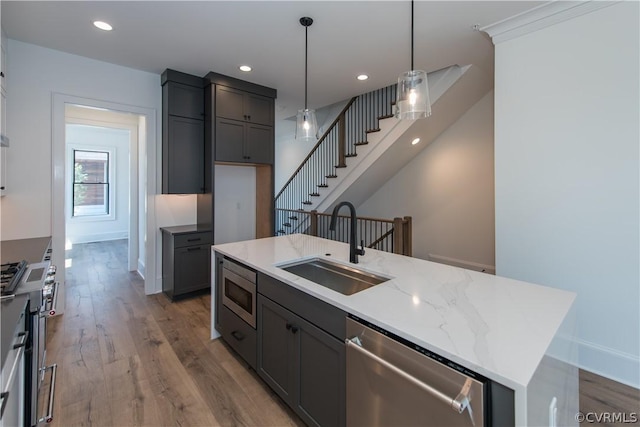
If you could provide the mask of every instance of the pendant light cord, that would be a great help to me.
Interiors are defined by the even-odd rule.
[[[412,0],[411,3],[411,65],[410,70],[413,71],[414,69],[414,1]]]
[[[308,66],[308,26],[305,26],[305,98],[304,107],[306,111],[307,109],[307,88],[308,74],[307,70]]]

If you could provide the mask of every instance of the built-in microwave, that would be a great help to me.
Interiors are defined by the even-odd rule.
[[[255,329],[256,327],[256,273],[253,271],[225,258],[223,261],[222,276],[222,301],[224,305]]]

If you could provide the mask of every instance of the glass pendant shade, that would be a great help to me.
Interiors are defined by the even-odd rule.
[[[304,109],[298,111],[296,120],[297,124],[296,129],[296,134],[295,138],[305,140],[313,140],[317,139],[317,125],[316,114],[315,110],[311,109]]]
[[[398,80],[396,106],[395,117],[399,119],[419,119],[431,116],[431,107],[427,79],[427,72],[420,70],[412,70],[399,75]]]

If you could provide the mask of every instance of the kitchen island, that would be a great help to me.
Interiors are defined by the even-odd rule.
[[[573,305],[576,295],[565,291],[370,249],[359,260],[358,268],[375,274],[387,276],[390,280],[352,295],[344,295],[288,272],[277,266],[301,259],[319,257],[348,264],[349,248],[348,244],[297,234],[213,246],[213,251],[246,265],[289,286],[350,314],[354,315],[484,376],[514,391],[515,425],[576,425],[575,416],[578,410],[578,388],[577,351],[572,339],[575,334],[575,319]],[[212,339],[218,336],[213,326],[214,313],[212,312]],[[217,305],[212,301],[212,311]],[[215,287],[215,274],[212,282]]]

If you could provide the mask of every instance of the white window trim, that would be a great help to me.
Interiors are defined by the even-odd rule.
[[[114,221],[117,219],[116,214],[116,189],[117,183],[115,178],[116,164],[116,147],[76,144],[71,143],[67,145],[67,151],[66,155],[67,159],[67,184],[65,190],[67,194],[66,201],[66,216],[68,221],[73,222],[83,222]],[[73,215],[73,197],[72,188],[74,180],[74,150],[83,151],[94,151],[107,152],[109,157],[108,167],[109,191],[108,197],[109,201],[109,214],[104,215],[76,216]]]

